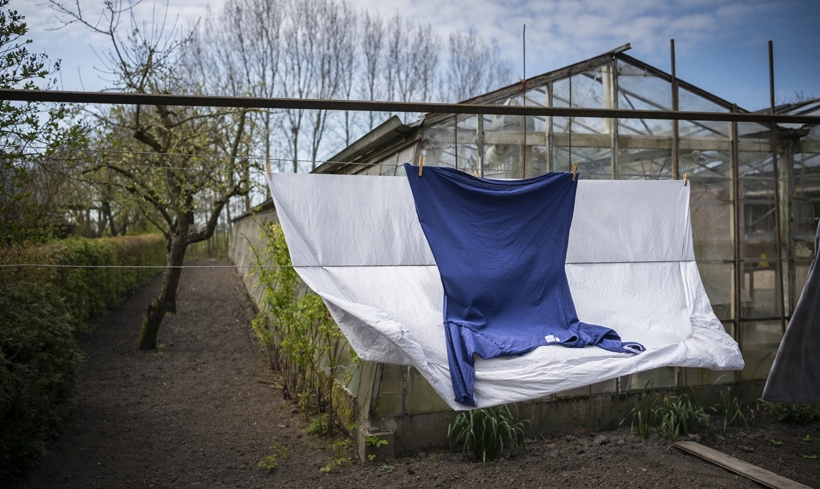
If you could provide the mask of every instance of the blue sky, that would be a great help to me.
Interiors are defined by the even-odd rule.
[[[511,0],[475,0],[465,1],[437,0],[358,0],[350,2],[356,7],[380,12],[386,18],[401,8],[404,16],[432,24],[443,40],[454,29],[473,29],[487,39],[496,39],[515,66],[516,78],[520,77],[522,63],[521,34],[523,24],[527,23],[527,75],[531,76],[589,58],[626,43],[632,43],[630,55],[666,71],[670,71],[669,40],[674,38],[676,43],[677,73],[680,78],[750,110],[765,108],[769,102],[767,40],[774,40],[777,96],[780,103],[798,91],[820,98],[820,0],[549,0],[533,1]],[[55,30],[59,25],[54,13],[42,4],[42,0],[11,0],[10,6],[26,16],[34,50],[62,60],[62,85],[65,90],[100,90],[107,85],[94,67],[102,65],[96,54],[106,51],[106,39],[77,25]],[[169,0],[170,19],[178,16],[183,26],[204,15],[208,6],[218,11],[223,0]],[[88,16],[95,16],[102,9],[102,0],[80,0]],[[144,0],[138,11],[149,20],[155,0]],[[156,8],[162,12],[166,2],[158,1]]]

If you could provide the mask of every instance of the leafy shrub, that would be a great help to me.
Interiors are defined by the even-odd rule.
[[[798,404],[771,402],[761,400],[761,405],[763,406],[763,410],[775,416],[781,422],[795,423],[802,424],[809,423],[820,417],[820,405],[806,404]]]
[[[459,413],[454,421],[448,428],[448,436],[451,440],[451,447],[461,446],[461,450],[480,458],[486,463],[487,458],[492,459],[503,454],[507,450],[513,453],[517,453],[523,449],[524,423],[516,420],[507,405],[483,408]]]
[[[126,294],[150,280],[160,269],[154,268],[2,267],[0,271],[0,480],[7,480],[23,473],[44,449],[49,438],[57,433],[73,402],[76,392],[76,379],[80,358],[74,338],[88,331],[95,321]],[[164,265],[164,240],[159,236],[127,236],[97,240],[73,238],[46,245],[23,248],[0,248],[0,264],[35,264],[85,266],[124,265]]]
[[[45,448],[47,441],[57,433],[73,402],[77,387],[76,376],[81,360],[72,334],[71,321],[57,290],[50,288],[32,288],[0,281],[0,384],[0,480],[8,480],[22,474]]]
[[[267,243],[264,251],[254,250],[257,257],[252,273],[259,278],[259,283],[265,287],[258,316],[251,324],[258,339],[267,350],[271,367],[282,373],[285,395],[297,400],[307,416],[311,405],[315,404],[316,412],[327,413],[326,421],[315,425],[315,429],[330,435],[338,421],[333,419],[335,414],[334,402],[334,382],[339,374],[343,358],[349,356],[344,337],[319,296],[306,288],[292,266],[284,234],[278,224],[269,224],[262,229]],[[344,423],[350,423],[354,417],[348,416]],[[347,407],[341,403],[342,411]]]

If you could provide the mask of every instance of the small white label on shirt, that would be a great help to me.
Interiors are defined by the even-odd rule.
[[[560,339],[552,335],[548,335],[544,337],[547,343],[560,343],[561,341]]]

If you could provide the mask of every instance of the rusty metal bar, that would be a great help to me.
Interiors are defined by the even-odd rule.
[[[680,152],[679,129],[678,119],[672,121],[673,136],[672,159],[672,179],[679,179],[679,160]],[[675,43],[673,38],[670,41],[671,68],[672,110],[676,112],[679,110],[678,86],[676,74]]]
[[[733,293],[734,311],[734,335],[742,355],[743,349],[742,307],[743,265],[741,246],[741,226],[740,221],[742,208],[740,196],[741,185],[739,179],[739,131],[737,121],[731,121],[731,167],[733,198],[733,205],[734,257],[734,279],[735,285]],[[741,371],[735,373],[735,382],[741,381]],[[737,112],[737,105],[733,103],[732,112]]]
[[[774,185],[775,211],[776,243],[777,264],[776,271],[779,290],[780,312],[781,326],[784,333],[786,328],[785,313],[785,304],[783,282],[783,264],[781,235],[780,194],[779,188],[780,183],[777,154],[778,153],[777,126],[775,123],[771,123],[771,144]],[[774,60],[773,43],[770,39],[768,43],[769,65],[770,98],[771,114],[775,114]]]
[[[458,115],[453,115],[454,123],[454,148],[455,166],[454,164],[455,169],[458,169]]]
[[[209,107],[226,107],[260,109],[293,109],[380,112],[456,114],[486,114],[493,115],[534,116],[650,119],[655,120],[685,120],[730,122],[734,120],[741,122],[820,125],[820,116],[780,114],[713,112],[590,108],[436,103],[416,102],[389,102],[346,100],[332,100],[183,95],[96,92],[80,92],[41,90],[0,89],[0,100],[15,101],[131,105],[151,105]]]

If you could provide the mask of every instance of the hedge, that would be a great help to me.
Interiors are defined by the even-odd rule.
[[[126,295],[146,283],[159,272],[159,268],[86,268],[10,267],[0,269],[0,486],[23,474],[44,450],[48,441],[57,434],[75,399],[77,386],[77,374],[81,359],[75,339],[87,332],[114,305]],[[146,265],[165,265],[165,241],[161,236],[147,235],[99,239],[72,238],[42,246],[0,249],[0,264],[16,264],[21,263],[89,266]]]

